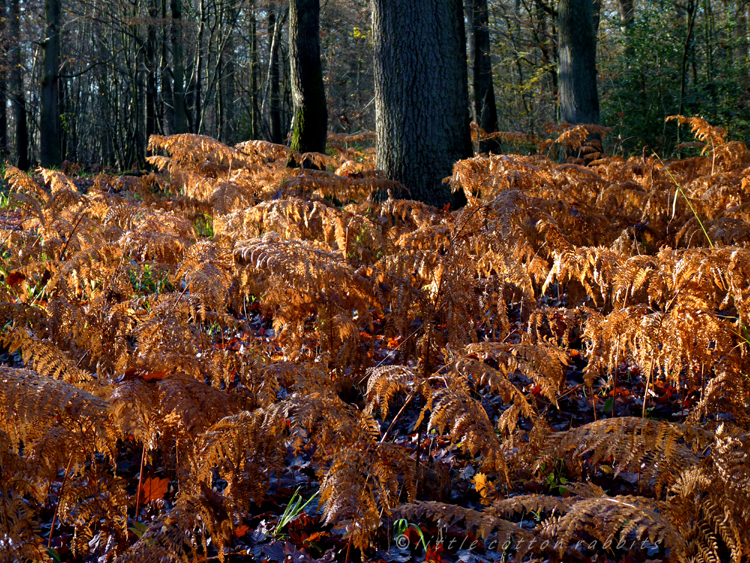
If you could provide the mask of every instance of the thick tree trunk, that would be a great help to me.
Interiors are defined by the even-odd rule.
[[[44,49],[43,75],[42,82],[42,101],[40,125],[40,160],[43,167],[55,167],[61,164],[59,129],[59,69],[61,5],[60,0],[45,0],[46,29],[43,43]]]
[[[562,120],[572,124],[599,123],[599,103],[598,99],[595,44],[593,21],[593,0],[560,0],[558,11],[560,97],[561,103]]]
[[[410,190],[413,198],[439,206],[453,201],[448,187],[442,183],[443,178],[451,174],[453,162],[472,155],[469,125],[469,110],[463,10],[461,0],[372,0],[377,144],[377,164],[389,177],[402,183]]]
[[[474,118],[485,132],[489,133],[497,131],[498,121],[492,73],[488,10],[487,0],[466,0],[465,10],[468,25],[469,67],[469,73],[472,82]],[[499,143],[495,140],[480,141],[479,152],[500,152],[501,148]]]
[[[174,129],[174,133],[184,133],[188,131],[185,97],[184,82],[183,43],[182,20],[182,4],[181,0],[171,0],[172,24],[172,55],[173,65]]]
[[[294,129],[290,148],[301,153],[310,152],[325,153],[327,129],[327,110],[320,55],[319,26],[320,0],[291,0],[290,5],[289,46],[290,50],[291,78],[294,112]]]
[[[20,19],[19,0],[11,0],[9,17],[10,23],[9,27],[11,43],[11,63],[12,68],[10,78],[11,82],[10,87],[13,98],[13,102],[15,122],[15,139],[17,163],[17,167],[23,170],[27,170],[30,164],[28,150],[29,141],[28,136],[26,105],[26,100],[23,80],[20,35]]]

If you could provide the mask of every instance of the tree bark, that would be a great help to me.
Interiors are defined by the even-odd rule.
[[[302,153],[309,152],[325,153],[328,118],[320,55],[319,24],[320,4],[319,0],[291,0],[290,5],[289,46],[290,50],[291,78],[294,112],[294,128],[291,144],[292,150]]]
[[[469,65],[469,73],[472,82],[474,118],[485,132],[490,133],[497,131],[498,120],[494,90],[492,71],[489,29],[489,16],[487,0],[466,0],[465,10],[468,27]],[[492,152],[497,153],[501,151],[500,143],[492,139],[479,142],[479,152]]]
[[[7,97],[6,68],[4,64],[0,68],[0,159],[3,159],[7,153],[8,144],[7,129]],[[6,0],[0,0],[0,56],[7,61],[7,51],[6,28],[7,15],[6,10]]]
[[[26,110],[26,99],[23,80],[20,35],[20,19],[19,0],[11,0],[9,17],[10,23],[9,27],[11,44],[11,60],[12,66],[10,87],[13,98],[15,125],[15,139],[17,163],[17,167],[22,170],[27,170],[30,164],[28,150],[29,145]]]
[[[147,8],[148,18],[147,29],[146,52],[146,63],[148,67],[146,79],[146,92],[145,98],[146,104],[145,113],[146,117],[145,128],[145,134],[147,142],[151,135],[157,133],[156,124],[156,106],[158,93],[157,90],[157,66],[156,49],[157,35],[156,28],[158,12],[158,7],[155,0],[149,0]]]
[[[389,177],[402,183],[410,190],[413,198],[441,207],[453,200],[448,188],[441,180],[451,174],[453,162],[472,155],[469,125],[469,108],[463,10],[461,0],[372,0],[377,146],[377,164]]]
[[[281,107],[279,59],[279,45],[281,21],[273,11],[269,11],[268,18],[268,30],[271,37],[269,64],[269,69],[267,79],[270,85],[270,141],[279,144],[283,142],[283,135],[281,129]]]
[[[47,168],[60,166],[62,160],[60,150],[59,121],[59,70],[61,5],[60,0],[45,0],[45,9],[46,29],[43,43],[44,49],[42,88],[42,101],[40,125],[40,156],[41,166]]]
[[[188,132],[185,97],[184,82],[183,45],[182,18],[182,4],[181,0],[171,0],[172,24],[172,36],[171,40],[172,44],[173,77],[174,117],[174,132],[179,134]]]
[[[250,78],[251,82],[250,86],[251,96],[250,119],[251,117],[250,130],[250,136],[253,140],[259,138],[259,116],[258,93],[258,81],[259,67],[257,41],[257,15],[254,0],[250,0],[250,32],[251,36],[250,71]]]
[[[560,93],[562,120],[571,124],[599,123],[599,103],[598,99],[595,42],[593,22],[593,0],[561,0],[559,4],[558,20]]]

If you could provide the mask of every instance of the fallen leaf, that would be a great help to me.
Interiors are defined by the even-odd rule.
[[[145,504],[153,500],[158,500],[163,499],[167,492],[169,483],[169,478],[148,477],[141,485],[140,492],[140,502]]]

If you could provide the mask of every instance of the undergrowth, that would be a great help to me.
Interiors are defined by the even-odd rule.
[[[289,148],[254,140],[231,148],[196,134],[150,138],[155,173],[141,177],[98,176],[85,194],[63,173],[41,169],[32,177],[8,167],[9,207],[19,217],[2,222],[0,317],[6,365],[0,369],[0,560],[221,561],[398,560],[389,530],[418,534],[408,553],[442,562],[458,556],[438,537],[469,537],[485,555],[516,560],[743,561],[750,552],[749,377],[750,272],[748,171],[750,152],[702,120],[682,118],[705,148],[700,157],[664,162],[656,156],[625,159],[603,155],[584,141],[593,128],[574,127],[541,144],[539,156],[482,155],[456,163],[450,184],[469,200],[460,211],[438,210],[410,200],[371,197],[404,191],[374,168],[368,137],[331,137],[332,155],[296,155],[323,170],[288,169]]]

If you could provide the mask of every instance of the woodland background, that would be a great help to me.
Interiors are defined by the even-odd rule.
[[[107,1],[47,0],[60,9],[59,154],[45,165],[59,165],[63,161],[125,169],[144,166],[149,135],[190,132],[208,135],[230,144],[253,138],[281,142],[290,132],[293,109],[289,74],[288,3],[268,0],[177,0]],[[694,0],[637,2],[600,0],[593,2],[601,123],[613,128],[608,151],[630,156],[647,147],[669,157],[680,139],[676,126],[664,123],[668,114],[700,115],[714,125],[725,127],[732,139],[744,139],[748,132],[748,5],[741,1]],[[488,24],[499,131],[544,134],[548,125],[559,121],[557,4],[543,0],[488,1]],[[5,14],[0,50],[4,64],[0,71],[0,94],[9,101],[0,104],[0,149],[24,169],[40,158],[40,130],[46,39],[45,1],[2,0],[0,11]],[[321,5],[320,40],[330,131],[352,133],[374,130],[375,119],[371,22],[366,0],[322,0]],[[184,90],[184,113],[174,100]]]

